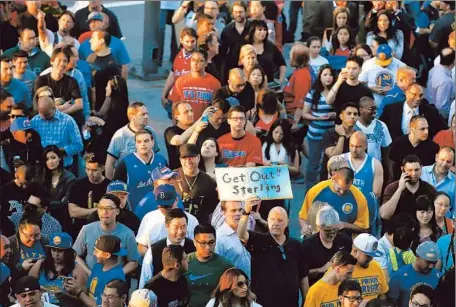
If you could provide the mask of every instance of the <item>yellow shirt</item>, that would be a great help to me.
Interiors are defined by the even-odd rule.
[[[383,271],[380,264],[377,261],[373,260],[370,263],[368,268],[363,268],[358,265],[355,266],[352,275],[352,279],[356,280],[361,285],[362,291],[363,300],[370,300],[378,297],[379,295],[384,294],[390,289],[387,282]]]
[[[308,220],[308,214],[313,203],[316,201],[326,202],[332,206],[338,213],[341,221],[359,226],[360,228],[367,229],[369,228],[369,212],[366,198],[360,190],[352,184],[349,190],[344,195],[338,196],[332,189],[332,179],[321,182],[312,187],[306,194],[302,207],[299,213],[299,217],[304,220]]]
[[[338,288],[340,283],[333,285],[328,284],[321,279],[314,284],[310,287],[306,297],[304,307],[337,307],[338,303]]]

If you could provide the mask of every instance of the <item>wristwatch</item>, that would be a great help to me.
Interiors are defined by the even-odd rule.
[[[246,212],[243,208],[241,212],[243,214],[241,215],[249,216],[251,212]]]

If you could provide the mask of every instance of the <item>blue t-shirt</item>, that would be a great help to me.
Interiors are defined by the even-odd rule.
[[[32,103],[31,96],[29,92],[29,90],[26,84],[18,79],[12,78],[10,84],[6,86],[2,86],[2,88],[9,92],[13,97],[14,99],[15,104],[22,103],[24,103],[27,108],[32,108]]]
[[[86,83],[86,85],[88,88],[92,87],[92,72],[89,64],[84,60],[81,60],[81,59],[77,61],[77,63],[76,67],[82,74]]]
[[[134,212],[137,217],[141,220],[147,213],[153,211],[157,209],[156,197],[153,191],[149,191],[141,200],[137,205]],[[183,210],[184,210],[184,206],[181,198],[179,194],[178,197],[178,202],[177,207]]]
[[[111,49],[111,53],[115,59],[118,65],[125,65],[131,62],[128,52],[125,46],[121,40],[115,36],[111,36],[111,41],[109,46]],[[93,53],[90,44],[90,40],[87,40],[79,46],[79,56],[81,60],[86,60],[89,55]]]
[[[113,280],[118,279],[124,281],[126,281],[122,266],[121,265],[117,265],[106,271],[103,271],[103,266],[98,263],[94,265],[91,271],[91,275],[89,277],[87,281],[87,287],[89,290],[89,297],[90,297],[96,300],[98,305],[101,305],[102,301],[101,295],[104,289],[106,284]]]
[[[19,245],[20,255],[19,262],[22,264],[24,260],[29,259],[37,259],[41,258],[46,257],[46,253],[45,252],[42,244],[41,241],[36,241],[36,243],[32,246],[34,247],[28,247],[22,244],[19,239]]]
[[[57,292],[67,292],[64,287],[63,284],[64,279],[59,276],[54,279],[49,279],[46,275],[45,270],[42,268],[40,272],[39,278],[38,280],[41,287],[48,293],[49,297],[49,302],[53,304],[59,304],[61,303],[57,296],[56,295]],[[72,273],[70,273],[70,274],[65,277],[73,277]]]
[[[84,226],[81,230],[73,246],[73,248],[79,256],[85,257],[85,261],[88,267],[92,269],[96,263],[96,258],[93,254],[94,250],[95,242],[101,235],[113,235],[118,237],[121,241],[121,247],[127,251],[127,261],[137,261],[140,257],[133,231],[121,223],[117,223],[116,227],[113,232],[107,233],[101,229],[100,222],[97,221]]]
[[[434,269],[428,274],[423,274],[418,272],[414,269],[412,264],[407,264],[409,265],[402,266],[399,270],[392,274],[389,284],[389,291],[387,295],[391,298],[397,300],[399,307],[409,307],[409,300],[411,291],[417,286],[422,284],[426,284],[434,289],[437,285],[440,278],[441,274],[438,270]]]

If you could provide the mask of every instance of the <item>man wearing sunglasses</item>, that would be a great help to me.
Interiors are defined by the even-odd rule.
[[[228,84],[223,87],[219,89],[215,92],[214,99],[226,100],[229,101],[231,106],[242,105],[245,109],[247,111],[251,110],[254,106],[255,97],[255,93],[252,86],[248,81],[244,71],[239,68],[232,68],[229,72]]]
[[[435,289],[439,281],[441,274],[435,267],[439,259],[439,250],[437,244],[431,241],[425,241],[418,246],[416,250],[416,259],[414,263],[402,266],[399,270],[392,274],[389,284],[389,291],[387,294],[388,297],[396,301],[399,307],[408,307],[409,305],[410,294],[415,287],[421,284],[425,284]]]

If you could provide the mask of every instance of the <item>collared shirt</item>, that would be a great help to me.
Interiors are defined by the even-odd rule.
[[[163,213],[158,209],[146,214],[142,220],[136,238],[136,242],[142,245],[146,246],[150,246],[156,242],[165,238],[168,233],[165,227],[165,217]],[[194,229],[199,223],[197,219],[192,215],[186,212],[185,213],[188,219],[187,236],[190,240],[194,238]]]
[[[225,222],[221,227],[216,230],[216,242],[215,253],[225,257],[233,263],[236,267],[246,273],[249,279],[251,279],[251,256],[250,254],[241,242],[237,235],[237,232],[234,230]]]
[[[450,108],[451,103],[455,97],[455,89],[451,73],[451,70],[441,65],[437,65],[430,70],[427,84],[425,92],[425,96],[431,105],[433,103],[445,119],[449,116]]]
[[[73,162],[73,155],[80,153],[83,149],[82,138],[78,126],[72,117],[56,109],[54,116],[51,120],[44,120],[39,114],[33,117],[31,121],[32,129],[38,132],[41,138],[41,143],[43,148],[49,145],[55,145],[59,148],[64,148],[66,155],[64,158],[64,166],[70,166]]]
[[[224,224],[226,219],[224,214],[221,208],[221,203],[219,203],[216,207],[212,215],[211,221],[211,225],[217,230],[219,228]],[[256,223],[255,219],[253,215],[249,215],[248,226],[247,225],[248,230],[252,230],[252,232],[255,228]],[[243,207],[246,206],[242,202]]]
[[[401,128],[404,134],[404,135],[409,133],[410,132],[409,125],[411,119],[414,115],[418,115],[419,113],[419,108],[417,107],[413,109],[409,107],[409,105],[405,102],[404,101],[403,108],[403,112],[402,119]]]
[[[450,197],[451,202],[452,206],[450,208],[449,212],[447,213],[447,217],[451,217],[454,210],[454,205],[456,202],[456,192],[455,194],[456,179],[455,175],[450,171],[448,173],[440,182],[438,182],[434,172],[435,164],[427,166],[425,166],[422,169],[421,180],[425,181],[432,185],[439,192],[443,192],[447,193]]]

